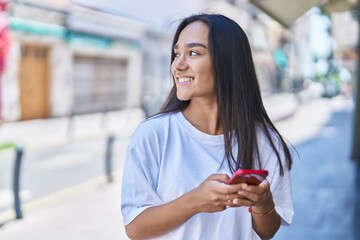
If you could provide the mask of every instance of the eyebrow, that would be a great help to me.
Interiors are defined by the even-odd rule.
[[[186,47],[189,48],[196,47],[200,47],[207,48],[206,46],[200,43],[196,42],[194,43],[190,43],[186,44]],[[177,44],[172,48],[177,49],[179,48],[179,45]]]

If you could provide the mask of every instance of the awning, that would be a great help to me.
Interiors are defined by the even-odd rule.
[[[287,28],[291,27],[295,20],[301,16],[312,7],[317,6],[323,5],[329,12],[333,12],[344,11],[349,10],[355,6],[358,0],[249,0],[249,2],[255,6],[275,20]]]
[[[39,35],[45,35],[60,38],[65,38],[67,30],[64,26],[59,26],[57,25],[34,21],[19,18],[11,17],[10,18],[10,29],[17,31]]]

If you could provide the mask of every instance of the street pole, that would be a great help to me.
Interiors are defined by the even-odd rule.
[[[107,182],[113,182],[113,178],[112,174],[113,168],[112,157],[113,145],[115,138],[116,137],[112,134],[110,134],[107,138],[106,143],[106,147],[105,164],[105,170],[106,172]]]
[[[352,153],[351,158],[355,160],[357,163],[359,167],[360,165],[360,113],[360,63],[359,59],[360,55],[360,35],[359,33],[358,40],[357,51],[358,55],[357,64],[357,69],[355,85],[354,89],[355,99],[354,97],[355,102],[354,123],[353,140]],[[358,1],[356,9],[356,11],[358,23],[360,26],[360,1]]]
[[[23,156],[23,147],[21,146],[16,146],[15,151],[16,151],[14,167],[13,186],[13,187],[14,207],[16,216],[16,219],[20,219],[23,218],[22,210],[21,206],[20,189],[20,179],[21,173],[20,175],[21,168],[21,164]]]

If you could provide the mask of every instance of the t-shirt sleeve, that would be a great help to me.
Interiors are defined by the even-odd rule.
[[[156,166],[156,162],[153,158],[155,157],[141,152],[131,145],[129,145],[126,151],[122,182],[121,201],[121,209],[123,216],[124,226],[128,225],[132,221],[142,212],[149,207],[159,205],[163,203],[155,191],[157,183],[158,168]]]
[[[292,196],[291,182],[290,173],[287,167],[287,165],[283,164],[284,170],[284,176],[280,176],[279,169],[276,170],[272,180],[270,184],[271,184],[271,190],[277,213],[281,216],[281,225],[291,225],[294,213],[293,207]]]
[[[264,168],[269,171],[269,175],[266,179],[269,181],[275,207],[276,211],[281,216],[281,225],[290,225],[292,221],[294,213],[292,196],[291,179],[290,173],[287,162],[286,163],[285,159],[281,145],[278,147],[281,161],[283,168],[284,174],[282,177],[280,174],[280,166],[276,155],[272,149],[268,146],[263,149],[263,157],[267,160]]]

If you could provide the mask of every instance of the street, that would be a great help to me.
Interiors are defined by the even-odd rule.
[[[290,174],[294,216],[290,226],[282,225],[273,238],[277,240],[360,240],[360,77],[359,73],[360,39],[360,0],[336,0],[288,1],[284,0],[208,1],[170,1],[60,0],[0,0],[0,240],[129,240],[125,232],[121,211],[121,190],[127,176],[137,177],[137,173],[130,167],[123,176],[126,149],[133,133],[142,121],[164,108],[187,110],[189,122],[200,130],[202,125],[212,132],[228,134],[228,122],[237,132],[239,128],[242,148],[236,150],[248,160],[247,150],[256,150],[258,154],[267,151],[256,146],[247,147],[247,141],[258,137],[243,127],[247,124],[258,127],[259,116],[272,121],[290,147],[293,162]],[[198,159],[208,160],[204,158],[187,159],[190,164],[188,168],[197,174],[205,173],[199,168]],[[161,159],[153,164],[147,161],[149,156],[136,150],[152,174]],[[268,214],[259,210],[260,216],[273,213],[285,198],[273,193],[275,206]],[[269,181],[273,188],[289,193],[289,184],[284,189],[274,181]],[[272,199],[260,197],[253,201],[258,204]],[[225,138],[225,148],[232,147],[233,142]],[[234,222],[235,226],[245,224],[242,218]],[[187,148],[192,150],[196,148],[184,139]],[[267,234],[260,220],[259,229]],[[129,190],[141,197],[144,193]],[[250,209],[248,219],[256,213]],[[209,146],[215,154],[221,153]],[[145,144],[151,147],[152,139]],[[184,158],[178,156],[181,165]],[[202,238],[205,230],[200,228]],[[243,111],[239,113],[238,104]]]
[[[28,201],[33,201],[37,199],[92,179],[104,175],[105,171],[105,152],[106,138],[102,137],[99,139],[92,139],[60,144],[58,146],[48,147],[45,149],[36,149],[25,151],[21,172],[21,192],[23,196],[24,203]],[[5,154],[8,156],[2,156],[0,164],[1,189],[10,189],[12,183],[10,182],[12,170],[13,154]],[[113,150],[114,170],[119,169],[122,161],[124,148],[125,144],[124,140],[119,140],[114,143]],[[2,209],[12,207],[12,205],[7,206],[0,206]]]
[[[112,149],[112,157],[113,171],[119,170],[123,161],[123,155],[130,132],[143,117],[138,110],[132,110],[116,113],[109,116],[110,120],[106,121],[107,127],[99,130],[104,119],[96,115],[90,117],[82,116],[75,120],[73,133],[68,134],[65,129],[67,119],[61,119],[49,120],[46,122],[31,122],[19,124],[10,123],[8,128],[3,130],[1,137],[4,139],[8,132],[12,132],[12,138],[24,146],[24,153],[21,166],[20,183],[20,194],[23,204],[31,203],[48,197],[61,191],[65,191],[69,188],[91,181],[104,175],[105,171],[106,140],[110,133],[114,135],[115,139]],[[7,219],[10,217],[3,217],[4,213],[8,216],[8,212],[13,208],[12,184],[14,161],[15,154],[13,150],[0,151],[0,224],[2,219]],[[120,124],[126,124],[129,128],[123,128],[117,126]]]
[[[312,239],[321,240],[354,239],[355,224],[354,226],[355,211],[356,187],[355,183],[356,177],[356,165],[350,158],[352,131],[353,114],[350,106],[339,106],[340,102],[332,101],[333,112],[327,116],[320,108],[314,109],[317,113],[307,115],[308,119],[303,119],[304,123],[293,128],[294,131],[312,131],[314,135],[301,140],[299,138],[295,146],[296,150],[298,151],[299,157],[295,155],[292,173],[292,178],[294,205],[295,214],[293,224],[289,227],[282,227],[275,239]],[[322,124],[310,125],[311,118],[319,123],[322,117]],[[293,131],[287,131],[287,134],[292,137]],[[280,128],[285,126],[280,124]]]
[[[292,175],[293,196],[295,212],[293,223],[290,227],[282,226],[274,239],[316,240],[320,239],[354,239],[355,189],[356,168],[354,163],[349,159],[352,134],[352,101],[341,98],[321,99],[314,100],[300,106],[294,115],[276,123],[279,130],[295,148]],[[78,188],[66,196],[51,202],[44,202],[35,209],[25,211],[25,216],[22,220],[7,222],[0,230],[0,239],[5,240],[35,239],[39,240],[52,239],[102,239],[127,239],[124,229],[121,225],[120,200],[120,193],[121,175],[117,175],[113,184],[98,183],[84,191]],[[49,163],[40,163],[40,154],[34,154],[33,176],[44,171],[50,171],[47,178],[52,178],[55,184],[62,179],[51,175],[66,176],[64,182],[84,178],[101,174],[103,167],[100,159],[103,159],[104,141],[100,139],[84,141],[75,144],[65,145],[59,150],[60,154],[59,161],[50,158]],[[72,154],[78,159],[98,154],[99,160],[94,162],[82,160],[78,163],[70,164],[66,157]],[[119,160],[126,143],[118,141]],[[46,179],[42,186],[52,185]],[[121,174],[121,159],[118,166]],[[55,153],[53,148],[48,154]],[[55,172],[58,167],[60,173]],[[42,181],[40,176],[37,181]]]

